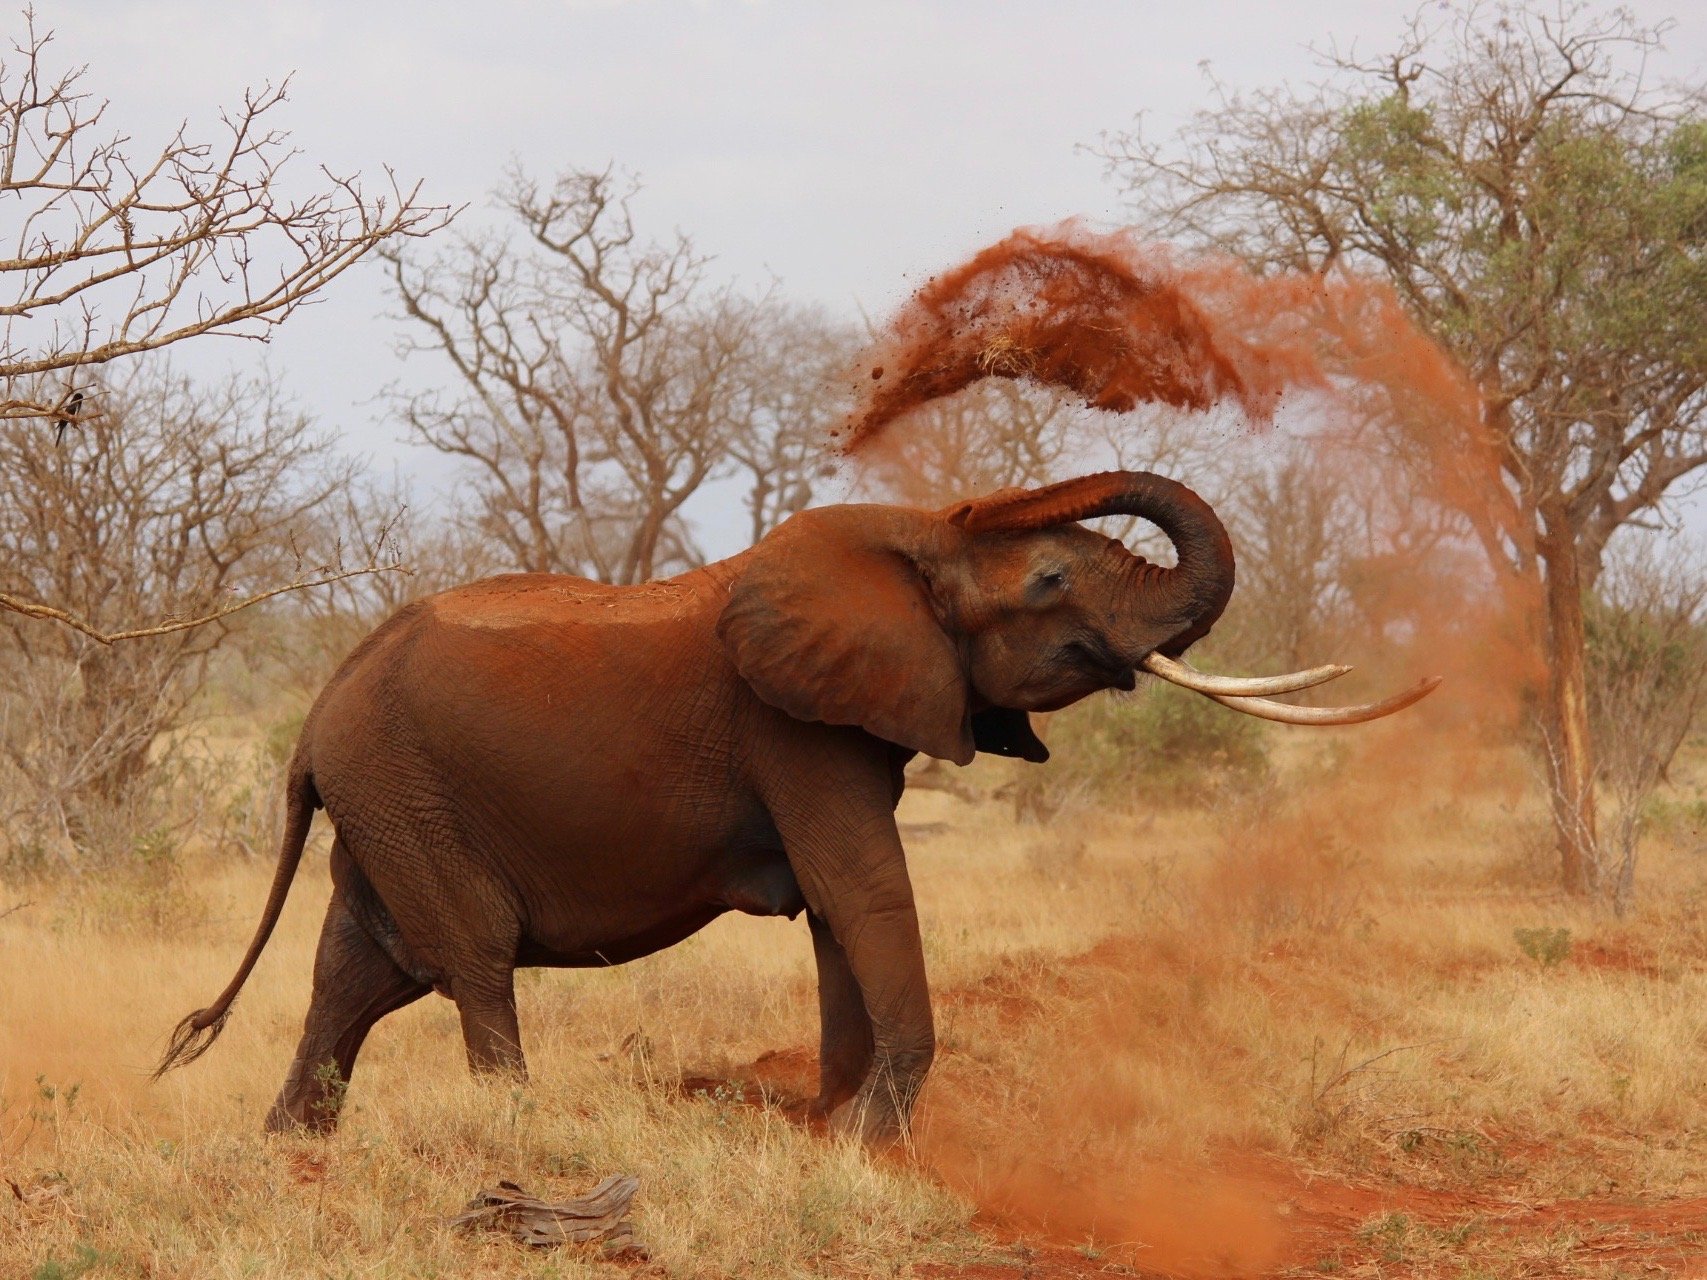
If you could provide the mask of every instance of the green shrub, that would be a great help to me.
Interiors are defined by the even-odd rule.
[[[1268,744],[1261,724],[1189,691],[1158,683],[1133,696],[1101,695],[1089,698],[1051,717],[1045,730],[1052,759],[1046,766],[1026,768],[1015,784],[1014,797],[1020,816],[1046,819],[1076,794],[1115,804],[1193,803],[1208,800],[1229,786],[1266,781],[1269,775]]]
[[[1522,952],[1545,970],[1556,967],[1570,955],[1572,945],[1570,932],[1566,927],[1552,928],[1518,928],[1514,930],[1514,938]]]

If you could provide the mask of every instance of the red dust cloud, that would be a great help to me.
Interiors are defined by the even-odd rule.
[[[1099,234],[1071,224],[1050,231],[1021,230],[922,287],[894,319],[864,362],[868,382],[860,405],[838,437],[843,452],[856,453],[908,412],[990,377],[1021,379],[1072,391],[1093,408],[1124,413],[1145,402],[1201,410],[1227,399],[1235,399],[1253,419],[1266,421],[1289,382],[1315,382],[1315,370],[1297,364],[1292,353],[1256,351],[1205,312],[1190,295],[1180,272],[1159,252],[1121,235]]]
[[[1359,664],[1328,702],[1382,695],[1424,673],[1447,677],[1436,695],[1395,718],[1344,732],[1345,753],[1330,775],[1302,785],[1209,855],[1207,880],[1170,965],[1161,936],[1105,939],[1072,1008],[1075,1044],[1060,1051],[1084,1072],[1057,1065],[1046,1101],[1028,1116],[992,1103],[947,1065],[926,1092],[921,1156],[979,1203],[987,1218],[1071,1245],[1087,1238],[1144,1243],[1127,1258],[1181,1276],[1251,1275],[1290,1259],[1298,1243],[1278,1209],[1284,1193],[1253,1150],[1094,1158],[1085,1144],[1120,1134],[1141,1104],[1108,1085],[1122,1064],[1143,1064],[1158,1047],[1145,1041],[1188,1001],[1205,969],[1226,968],[1229,988],[1241,982],[1243,937],[1269,934],[1268,918],[1343,917],[1345,899],[1393,868],[1403,825],[1437,799],[1515,785],[1504,748],[1542,674],[1533,638],[1536,600],[1524,531],[1485,428],[1482,395],[1449,354],[1416,329],[1389,286],[1337,272],[1256,274],[1227,257],[1194,256],[1075,223],[1018,231],[922,287],[883,330],[856,371],[858,404],[835,440],[844,454],[907,467],[909,416],[986,378],[1005,378],[1056,388],[1094,408],[1122,413],[1149,403],[1192,412],[1233,405],[1254,432],[1212,447],[1249,453],[1231,458],[1232,484],[1268,465],[1263,442],[1286,404],[1284,429],[1304,437],[1310,464],[1354,494],[1360,539],[1345,583],[1356,624],[1336,641],[1348,650],[1310,657]],[[1124,994],[1103,1021],[1090,1016],[1112,991]],[[1135,1018],[1150,995],[1158,1001],[1151,1019]]]

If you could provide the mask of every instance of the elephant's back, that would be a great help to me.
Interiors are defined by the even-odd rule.
[[[576,792],[599,786],[632,792],[658,770],[697,775],[713,760],[725,771],[735,763],[729,741],[738,705],[752,700],[715,635],[719,583],[683,579],[624,588],[543,573],[489,579],[423,599],[380,628],[347,662],[315,710],[323,732],[317,762],[364,770],[403,751],[438,775],[479,781],[509,803],[560,796],[573,774]]]
[[[712,602],[702,583],[691,577],[619,587],[561,574],[510,574],[485,579],[430,596],[421,602],[434,622],[449,629],[466,628],[484,632],[524,631],[535,628],[584,629],[611,626],[656,626],[686,619]]]
[[[741,711],[753,700],[715,637],[716,611],[692,607],[698,592],[675,583],[623,589],[542,576],[492,580],[433,598],[381,638],[322,710],[313,769],[339,831],[376,813],[414,813],[413,821],[452,830],[540,910],[564,896],[573,881],[575,902],[616,901],[638,884],[662,900],[690,894],[712,860],[726,855],[763,817],[742,784]],[[544,918],[533,922],[549,939],[574,933],[568,923]]]

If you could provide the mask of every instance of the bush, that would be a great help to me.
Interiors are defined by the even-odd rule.
[[[1570,930],[1563,927],[1520,928],[1513,930],[1514,939],[1522,952],[1544,970],[1554,968],[1570,956],[1572,946]]]
[[[1261,724],[1189,691],[1157,683],[1132,696],[1112,695],[1091,697],[1051,717],[1045,730],[1052,757],[1047,766],[1026,768],[1015,787],[1016,808],[1021,816],[1047,820],[1077,793],[1106,804],[1202,803],[1231,786],[1266,781],[1269,774],[1268,743]]]

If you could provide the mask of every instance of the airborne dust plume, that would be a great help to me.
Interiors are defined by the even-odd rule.
[[[843,455],[905,467],[910,414],[988,378],[1033,382],[1115,415],[1160,404],[1206,421],[1215,406],[1239,410],[1247,429],[1221,444],[1234,477],[1264,468],[1275,435],[1304,437],[1311,459],[1354,493],[1365,523],[1353,653],[1312,654],[1312,660],[1356,661],[1371,685],[1439,673],[1447,682],[1434,698],[1388,722],[1340,731],[1340,764],[1292,790],[1223,813],[1192,908],[1187,952],[1142,935],[1106,940],[1057,983],[1092,1004],[1063,1028],[1056,1077],[1028,1102],[971,1095],[955,1071],[939,1071],[926,1096],[919,1138],[923,1157],[994,1219],[1062,1241],[1144,1242],[1123,1258],[1189,1275],[1235,1274],[1274,1266],[1288,1257],[1279,1190],[1260,1175],[1261,1151],[1156,1149],[1169,1124],[1155,1109],[1200,1106],[1193,1098],[1135,1100],[1108,1082],[1134,1078],[1178,1025],[1143,1024],[1149,986],[1176,981],[1180,967],[1226,969],[1276,903],[1336,903],[1355,877],[1377,874],[1421,804],[1471,788],[1512,788],[1513,778],[1488,775],[1485,744],[1508,736],[1540,674],[1533,642],[1534,597],[1507,562],[1524,547],[1482,423],[1483,402],[1471,380],[1417,328],[1385,285],[1340,274],[1257,276],[1229,259],[1190,255],[1075,222],[1017,232],[925,284],[887,324],[855,370],[857,406],[834,440]]]

